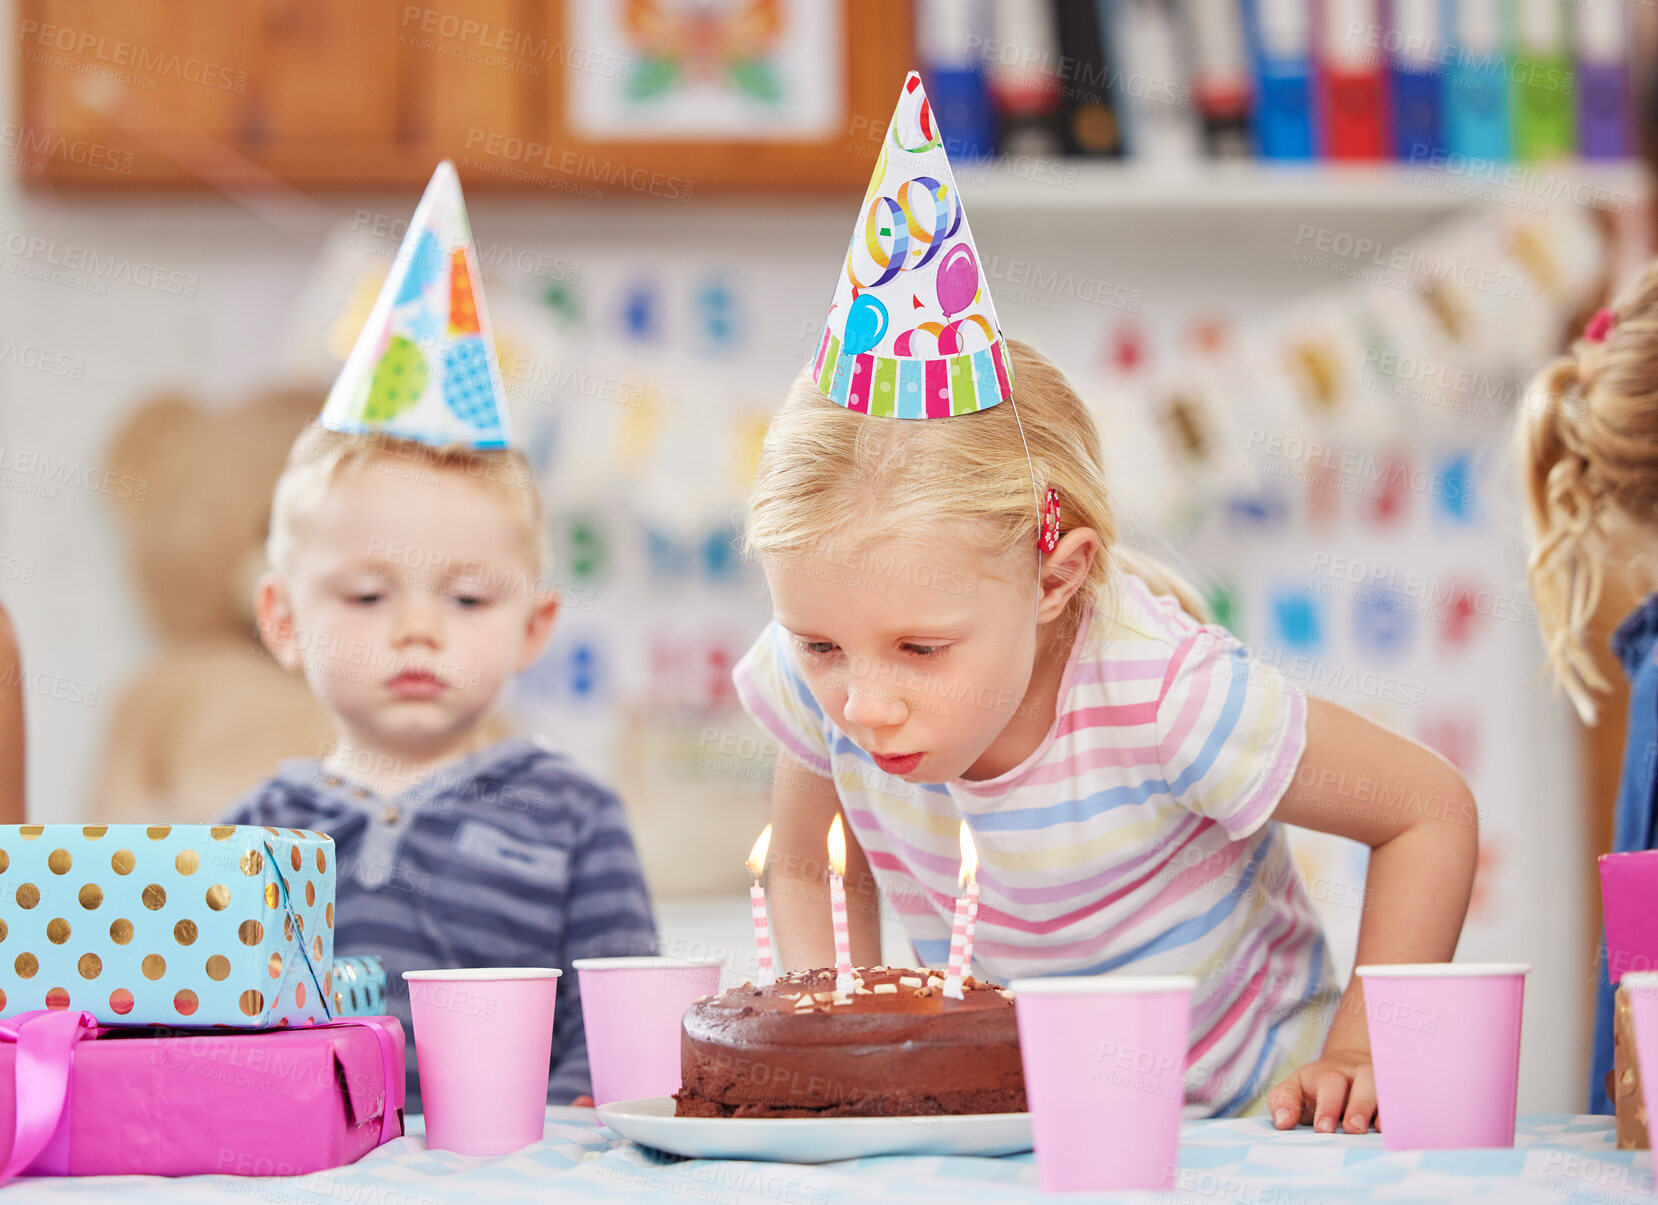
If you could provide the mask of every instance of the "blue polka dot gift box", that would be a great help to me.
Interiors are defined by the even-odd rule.
[[[311,831],[228,825],[0,825],[0,1017],[44,1008],[85,1010],[106,1026],[135,1026],[272,1028],[330,1021],[335,893],[335,847],[331,837]]]
[[[363,1016],[378,1016],[386,1014],[386,992],[388,976],[382,960],[374,955],[336,957],[333,964],[332,1014],[337,1018]]]

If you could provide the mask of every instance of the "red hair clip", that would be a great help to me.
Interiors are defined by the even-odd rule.
[[[1616,321],[1616,315],[1611,308],[1600,308],[1591,318],[1585,326],[1582,337],[1584,341],[1594,343],[1603,343]]]
[[[1039,532],[1039,546],[1044,553],[1053,553],[1060,539],[1060,519],[1059,496],[1056,488],[1050,486],[1047,491],[1042,514],[1041,528]]]

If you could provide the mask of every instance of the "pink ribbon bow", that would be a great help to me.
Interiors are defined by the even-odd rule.
[[[68,1103],[70,1063],[74,1047],[84,1036],[96,1036],[100,1029],[93,1015],[83,1011],[34,1010],[0,1023],[0,1040],[16,1042],[13,1139],[6,1162],[0,1169],[0,1185],[17,1177],[39,1157],[51,1140]]]

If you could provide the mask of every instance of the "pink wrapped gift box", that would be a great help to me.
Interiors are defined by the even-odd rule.
[[[0,1039],[0,1142],[12,1134],[11,1165],[50,1133],[38,1155],[8,1172],[36,1175],[160,1174],[299,1175],[348,1164],[402,1133],[405,1035],[394,1017],[361,1018],[324,1025],[259,1032],[98,1030],[88,1016],[77,1032],[72,1014],[34,1013],[2,1023]],[[45,1018],[48,1025],[21,1039],[31,1018]],[[59,1104],[64,1058],[68,1057],[67,1100]]]

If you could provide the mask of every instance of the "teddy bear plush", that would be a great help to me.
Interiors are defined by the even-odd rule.
[[[290,445],[323,401],[318,391],[294,390],[269,393],[232,408],[208,408],[180,396],[161,396],[138,408],[117,436],[107,460],[110,472],[145,482],[145,489],[116,500],[137,590],[158,641],[154,656],[119,699],[87,811],[99,822],[209,823],[286,756],[320,756],[332,739],[331,726],[301,677],[280,668],[260,645],[253,616],[254,586],[262,569],[271,495]]]

